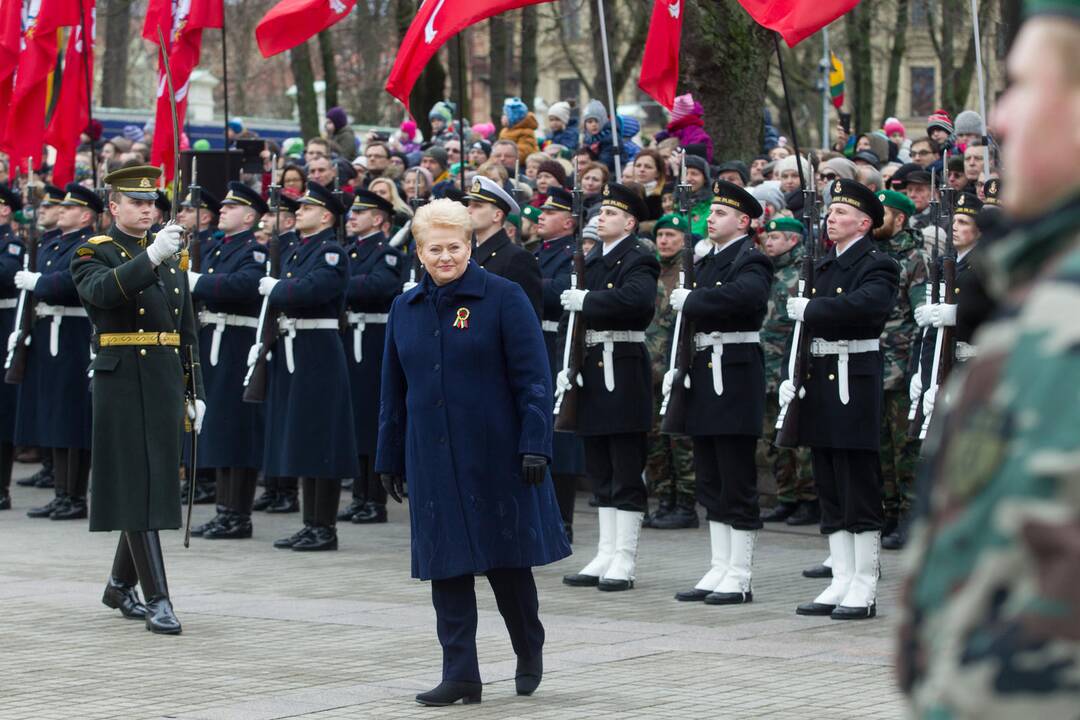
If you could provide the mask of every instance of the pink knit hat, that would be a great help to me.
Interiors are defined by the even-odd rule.
[[[412,140],[414,138],[417,127],[415,121],[407,120],[400,124],[400,129],[403,134],[408,140]]]
[[[695,104],[691,92],[677,97],[676,96],[671,113],[671,122],[679,120],[692,114]]]
[[[489,139],[496,129],[493,124],[489,122],[484,123],[476,123],[471,126],[471,131],[475,134],[480,136],[485,139]]]
[[[901,121],[894,117],[888,117],[883,125],[883,129],[886,135],[890,136],[895,133],[899,133],[906,138],[906,130]]]

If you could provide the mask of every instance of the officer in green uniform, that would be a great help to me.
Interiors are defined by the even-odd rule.
[[[94,236],[78,247],[71,262],[72,274],[80,299],[94,327],[92,452],[94,461],[90,510],[90,531],[122,531],[103,602],[130,618],[145,618],[146,628],[156,633],[177,634],[182,630],[171,606],[158,530],[180,528],[179,473],[186,416],[198,432],[205,409],[199,365],[186,365],[187,358],[198,358],[196,328],[187,276],[177,257],[182,245],[182,227],[170,222],[154,236],[147,235],[153,219],[156,180],[162,171],[150,166],[133,166],[112,172],[103,179],[110,188],[109,209],[114,221],[108,235]],[[185,372],[194,373],[195,399],[192,403],[185,400]],[[136,579],[141,584],[146,605],[141,604],[134,588]]]

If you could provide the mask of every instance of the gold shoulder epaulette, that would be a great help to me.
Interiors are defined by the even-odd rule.
[[[111,237],[107,235],[99,235],[88,239],[87,242],[95,245],[113,241]]]

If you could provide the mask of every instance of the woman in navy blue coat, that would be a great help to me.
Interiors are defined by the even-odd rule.
[[[547,468],[552,454],[552,387],[542,332],[533,307],[519,286],[470,263],[469,218],[465,208],[452,200],[437,200],[418,210],[412,226],[426,274],[422,283],[394,300],[386,329],[376,467],[392,498],[399,501],[404,477],[409,484],[413,577],[431,581],[438,635],[443,649],[443,683],[416,698],[423,705],[480,702],[481,688],[475,640],[477,617],[473,575],[486,574],[518,657],[517,694],[532,694],[542,675],[541,651],[544,637],[531,567],[558,561],[570,554]]]

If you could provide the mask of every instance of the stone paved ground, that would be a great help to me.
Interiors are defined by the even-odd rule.
[[[533,698],[517,698],[513,684],[514,656],[486,582],[478,582],[480,667],[486,684],[482,705],[439,709],[416,706],[411,696],[438,683],[441,666],[428,585],[410,579],[407,512],[394,506],[389,525],[343,527],[339,553],[307,554],[272,549],[270,541],[293,531],[298,517],[256,514],[255,538],[245,541],[199,541],[184,551],[181,532],[163,533],[171,591],[185,633],[178,637],[155,636],[99,604],[117,535],[87,533],[86,523],[27,519],[25,509],[46,502],[52,491],[13,488],[15,511],[0,513],[0,720],[125,718],[223,719],[468,717],[473,718],[899,718],[905,713],[892,668],[899,563],[896,554],[885,553],[878,620],[850,624],[795,616],[795,604],[812,598],[824,583],[803,579],[798,570],[823,559],[825,543],[818,535],[773,525],[760,535],[755,568],[755,603],[731,609],[675,603],[671,594],[696,582],[707,562],[707,530],[643,531],[636,590],[612,595],[562,586],[560,576],[583,565],[596,538],[595,514],[580,496],[576,523],[580,555],[536,572],[546,636],[544,684]],[[196,521],[209,517],[211,507],[199,506]],[[17,465],[17,478],[33,469]]]

